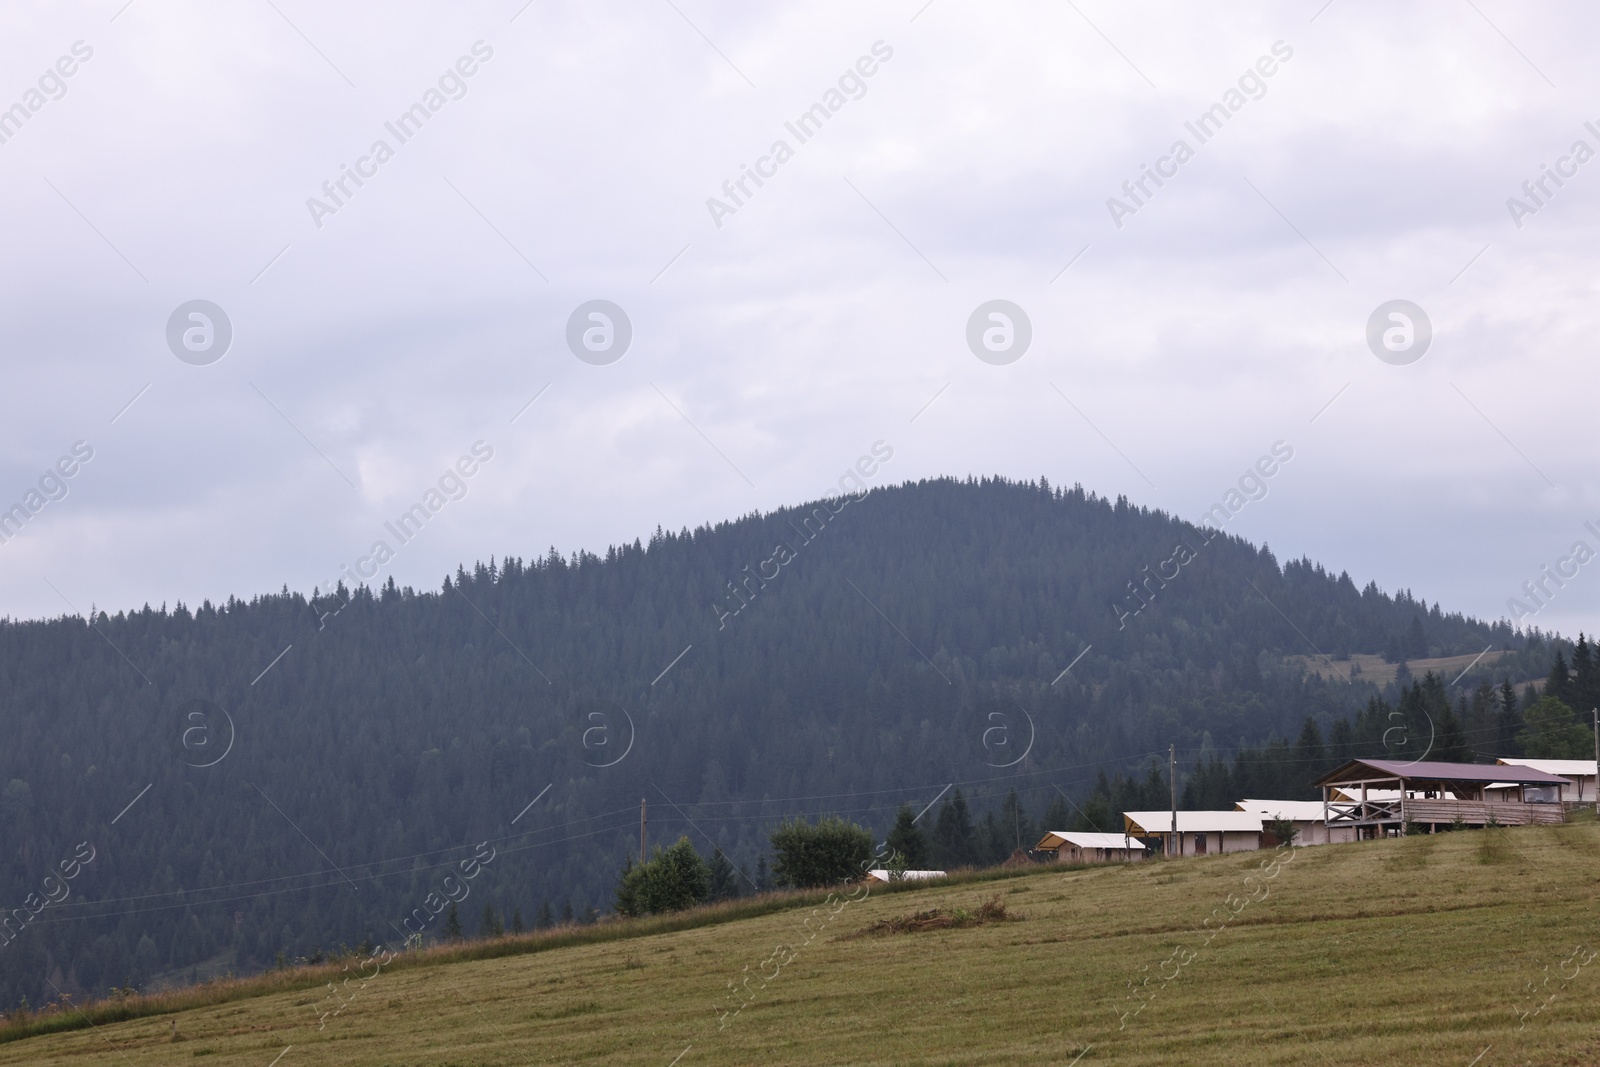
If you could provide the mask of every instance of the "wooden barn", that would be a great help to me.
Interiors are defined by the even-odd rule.
[[[1035,847],[1035,851],[1051,851],[1056,853],[1059,862],[1092,864],[1137,861],[1144,858],[1147,850],[1141,842],[1121,834],[1089,832],[1052,831],[1045,834]]]

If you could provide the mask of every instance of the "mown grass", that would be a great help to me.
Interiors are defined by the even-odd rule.
[[[1600,870],[1600,824],[1454,833],[1295,850],[1271,878],[1257,868],[1263,854],[1243,854],[1115,868],[1005,872],[997,877],[874,892],[831,913],[817,897],[740,902],[719,913],[574,930],[566,943],[498,942],[427,953],[374,977],[324,1029],[317,1026],[320,975],[300,974],[298,988],[255,987],[249,996],[0,1044],[0,1064],[183,1064],[308,1065],[673,1064],[905,1064],[1084,1063],[1185,1065],[1444,1064],[1600,1063],[1595,996],[1600,993],[1600,957],[1588,965],[1574,947],[1592,943]],[[884,937],[851,936],[910,912],[971,910],[994,894],[1023,919]]]
[[[361,972],[358,955],[330,959],[320,964],[294,966],[243,977],[228,977],[146,994],[132,993],[79,1003],[54,1003],[40,1010],[15,1012],[0,1019],[0,1044],[35,1036],[172,1013],[278,993],[325,988],[330,983]],[[431,945],[420,950],[400,952],[383,970],[436,966],[549,951],[576,946],[605,943],[715,925],[810,906],[830,899],[828,890],[775,891],[671,914],[607,921],[591,925],[563,925],[548,930]],[[944,884],[962,884],[1003,880],[1026,874],[1028,870],[994,869],[953,871]],[[911,891],[913,883],[877,887],[877,894]]]

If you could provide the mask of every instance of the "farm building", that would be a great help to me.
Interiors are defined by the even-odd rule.
[[[1332,832],[1353,829],[1358,839],[1404,834],[1408,822],[1430,832],[1459,822],[1466,827],[1482,827],[1493,823],[1504,826],[1563,822],[1565,813],[1557,802],[1538,803],[1535,798],[1573,783],[1564,777],[1527,767],[1424,761],[1353,760],[1312,783],[1324,791],[1325,824]],[[1502,799],[1489,795],[1492,786],[1497,792]]]
[[[935,870],[907,870],[899,873],[903,881],[923,881],[943,878],[947,877],[947,872]],[[866,880],[868,884],[886,884],[892,880],[891,873],[888,869],[873,869],[868,871]]]
[[[1138,861],[1144,858],[1146,850],[1142,842],[1121,834],[1086,832],[1052,831],[1046,834],[1035,847],[1035,851],[1054,851],[1061,863],[1101,863]]]
[[[1240,800],[1236,805],[1237,810],[1260,816],[1262,820],[1285,819],[1293,823],[1298,832],[1293,843],[1298,846],[1356,841],[1354,827],[1339,827],[1330,832],[1325,820],[1326,813],[1322,801]]]
[[[1164,856],[1198,856],[1210,854],[1258,850],[1262,843],[1262,817],[1251,813],[1239,811],[1177,811],[1176,816],[1178,842],[1174,845],[1171,833],[1173,814],[1170,810],[1157,811],[1124,812],[1125,831],[1130,837],[1151,838],[1159,840]]]
[[[1530,768],[1567,778],[1573,785],[1561,788],[1559,800],[1565,803],[1581,803],[1592,804],[1596,802],[1596,760],[1546,759],[1515,757],[1501,757],[1496,761],[1502,765]]]

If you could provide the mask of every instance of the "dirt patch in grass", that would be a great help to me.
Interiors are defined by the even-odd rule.
[[[849,940],[867,936],[879,936],[978,926],[994,923],[1022,920],[1022,916],[1008,912],[1006,903],[997,895],[973,909],[958,907],[952,909],[940,907],[878,921],[851,934],[846,935],[840,940]]]

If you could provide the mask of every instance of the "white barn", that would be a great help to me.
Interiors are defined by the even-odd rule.
[[[1354,827],[1335,827],[1331,833],[1325,821],[1326,811],[1323,801],[1294,801],[1245,799],[1236,804],[1237,810],[1260,816],[1264,822],[1274,819],[1286,819],[1293,823],[1298,832],[1294,841],[1294,846],[1302,846],[1355,841]]]
[[[1138,840],[1120,834],[1089,832],[1049,831],[1035,847],[1035,851],[1055,851],[1059,862],[1066,863],[1105,863],[1139,861],[1146,855],[1146,847]]]
[[[1181,811],[1176,812],[1178,837],[1176,849],[1170,840],[1173,814],[1170,810],[1158,811],[1124,812],[1125,830],[1131,836],[1159,839],[1165,855],[1199,856],[1211,854],[1259,850],[1262,843],[1262,817],[1253,813],[1238,811]]]
[[[1524,767],[1553,774],[1570,780],[1573,785],[1560,787],[1559,801],[1570,803],[1596,803],[1596,760],[1550,759],[1515,757],[1500,757],[1495,761],[1501,765]]]
[[[901,881],[926,881],[947,878],[947,872],[940,870],[906,870],[899,873]],[[872,869],[867,872],[867,884],[887,884],[894,880],[894,873],[887,869]]]

